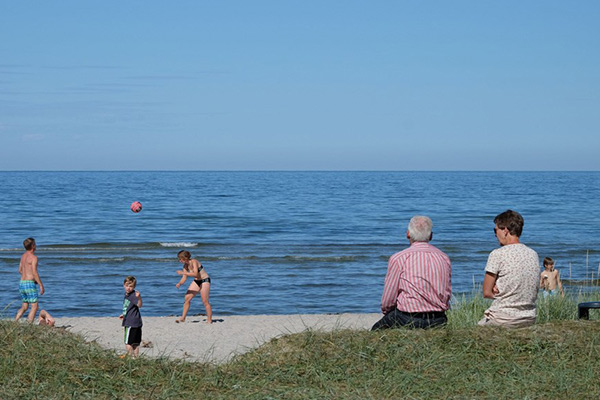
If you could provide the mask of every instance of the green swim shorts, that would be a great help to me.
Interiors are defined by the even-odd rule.
[[[34,280],[21,280],[19,286],[20,293],[23,303],[38,303],[38,289],[36,284]]]

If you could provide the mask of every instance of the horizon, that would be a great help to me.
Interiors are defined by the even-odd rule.
[[[79,170],[75,169],[69,170],[0,170],[0,173],[21,172],[94,172],[155,172],[159,173],[164,172],[237,172],[235,173],[246,172],[250,173],[257,172],[337,172],[341,173],[350,172],[362,172],[407,173],[419,173],[423,172],[430,173],[598,173],[600,170],[382,170],[361,170],[357,169],[337,170],[323,170],[313,169],[295,170],[291,169],[255,170],[250,169],[246,170],[234,170],[216,169],[212,170],[208,169],[200,170],[174,170],[164,169],[163,170],[153,169],[109,170],[111,169]]]

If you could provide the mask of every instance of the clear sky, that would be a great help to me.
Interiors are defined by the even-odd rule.
[[[0,0],[0,170],[600,170],[600,0],[560,1],[351,1],[283,1],[179,1],[24,1]]]

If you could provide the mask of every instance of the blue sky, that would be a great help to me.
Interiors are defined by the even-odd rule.
[[[600,170],[600,2],[596,1],[205,1],[0,1],[0,170],[577,170]]]

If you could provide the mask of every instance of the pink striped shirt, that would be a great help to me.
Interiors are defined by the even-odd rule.
[[[381,303],[381,310],[385,315],[397,307],[399,311],[409,312],[436,312],[448,310],[451,296],[451,264],[448,256],[440,250],[426,242],[415,242],[408,248],[395,254],[389,259],[388,266]]]

